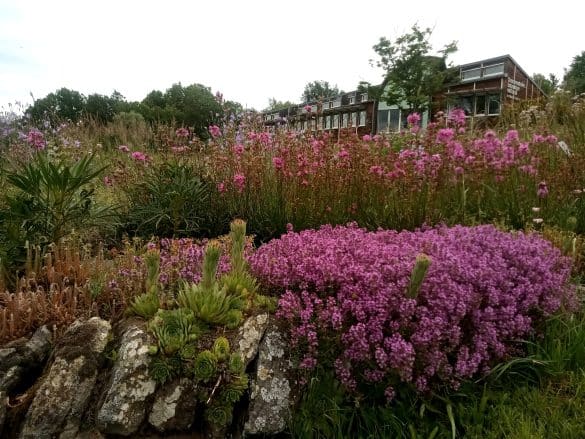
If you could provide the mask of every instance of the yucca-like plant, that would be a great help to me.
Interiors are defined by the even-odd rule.
[[[246,374],[242,373],[230,381],[222,390],[219,398],[227,403],[234,404],[240,400],[244,393],[248,388],[248,378]]]
[[[180,306],[188,308],[193,311],[195,317],[206,323],[214,325],[225,325],[231,328],[237,326],[242,321],[242,313],[237,309],[238,303],[238,299],[230,296],[224,288],[220,288],[218,284],[214,284],[211,289],[205,289],[198,285],[184,283],[177,297],[177,301]]]
[[[128,313],[131,314],[137,315],[145,319],[149,319],[153,317],[158,310],[160,305],[159,298],[157,294],[149,293],[144,293],[135,297],[132,302],[128,309]]]
[[[221,248],[218,241],[213,240],[207,245],[204,257],[202,271],[202,278],[200,284],[201,288],[205,290],[209,290],[217,283],[216,280],[217,269],[221,253]]]
[[[219,371],[218,368],[218,362],[217,358],[214,353],[208,350],[203,350],[205,351],[200,352],[195,359],[193,367],[193,371],[195,379],[199,381],[207,382],[216,377]]]

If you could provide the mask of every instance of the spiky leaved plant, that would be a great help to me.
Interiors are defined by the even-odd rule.
[[[160,269],[160,251],[151,249],[147,251],[145,258],[145,264],[147,269],[147,273],[145,281],[145,293],[135,297],[128,309],[129,313],[137,315],[147,319],[151,319],[160,307],[160,299],[159,295],[160,285],[159,281]]]
[[[229,294],[240,299],[242,304],[240,309],[246,310],[251,306],[251,302],[258,289],[258,285],[256,279],[249,273],[244,255],[246,240],[246,222],[240,219],[235,219],[230,225],[231,254],[230,263],[232,269],[221,278],[221,282],[227,290]]]
[[[407,297],[415,300],[418,295],[420,287],[421,286],[431,262],[430,257],[422,253],[417,255],[415,265],[412,271],[409,285],[407,293]]]
[[[196,320],[192,311],[187,308],[177,308],[179,309],[167,310],[160,309],[149,323],[149,328],[156,338],[158,343],[159,350],[166,355],[172,355],[181,350],[187,345],[195,341],[206,328],[200,322]]]
[[[212,351],[215,355],[219,361],[224,361],[229,357],[230,351],[230,345],[228,340],[224,337],[218,337],[215,341],[213,346]]]
[[[208,350],[203,350],[205,351],[200,352],[195,359],[193,366],[193,373],[196,380],[199,381],[207,382],[211,380],[217,376],[219,372],[218,369],[218,362],[217,358],[214,353]]]

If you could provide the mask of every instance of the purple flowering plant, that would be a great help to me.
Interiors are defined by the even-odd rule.
[[[571,264],[555,247],[535,234],[505,233],[490,225],[474,227],[438,227],[413,232],[379,231],[369,232],[354,225],[349,225],[288,233],[259,248],[250,258],[250,268],[265,288],[281,295],[277,315],[288,325],[292,345],[299,353],[299,367],[311,371],[318,363],[335,369],[337,377],[348,389],[360,392],[374,387],[382,389],[390,400],[398,387],[406,383],[423,393],[444,385],[456,389],[465,380],[484,375],[498,362],[521,352],[520,341],[533,334],[544,318],[563,309],[575,307],[574,289],[569,283]],[[417,261],[426,263],[414,292],[412,287]]]

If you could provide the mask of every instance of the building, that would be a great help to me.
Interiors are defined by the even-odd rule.
[[[471,123],[475,125],[493,125],[506,106],[525,100],[538,100],[547,97],[542,90],[518,64],[509,54],[458,66],[459,76],[458,81],[446,85],[443,92],[433,97],[433,108],[447,110],[454,108],[461,108],[470,119]]]
[[[354,132],[360,135],[369,134],[373,132],[375,128],[374,105],[375,101],[369,97],[367,92],[354,91],[317,102],[312,102],[278,110],[263,113],[263,120],[266,127],[271,130],[279,126],[285,126],[289,129],[302,132],[307,130],[316,131],[329,131],[338,136],[343,132]]]
[[[455,67],[459,73],[456,81],[445,85],[444,89],[430,100],[433,111],[448,111],[454,108],[462,108],[473,126],[488,126],[494,124],[505,106],[521,101],[542,99],[546,95],[509,54]],[[378,102],[363,92],[355,91],[317,102],[312,102],[283,109],[262,113],[265,126],[272,130],[279,126],[298,131],[329,131],[338,136],[345,131],[354,132],[360,135],[399,131],[407,127],[406,118],[410,111],[403,106],[389,105],[382,101]],[[426,126],[430,117],[428,113],[422,115],[422,125]]]

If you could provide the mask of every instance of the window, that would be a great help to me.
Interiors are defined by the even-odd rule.
[[[368,100],[368,93],[362,93],[361,96],[361,102],[364,102]]]
[[[486,113],[486,96],[484,95],[479,95],[477,96],[476,97],[476,101],[475,114],[478,115],[485,115]]]
[[[334,129],[339,128],[339,115],[337,114],[332,116],[332,128]]]
[[[355,98],[354,96],[350,96],[348,100],[348,104],[351,105],[355,103]]]
[[[398,109],[391,109],[390,112],[389,123],[389,127],[390,131],[396,132],[399,131],[400,123],[400,110]]]
[[[478,67],[473,69],[465,70],[461,72],[461,79],[465,81],[466,80],[470,80],[480,78],[481,74],[481,68]]]
[[[491,115],[496,115],[500,114],[500,96],[498,95],[489,95],[488,98],[488,114]]]
[[[388,126],[389,110],[379,110],[378,112],[377,125],[378,132],[383,132],[388,130]]]
[[[331,109],[332,108],[333,108],[341,106],[341,98],[339,98],[335,99],[332,103]]]
[[[361,126],[365,126],[366,124],[366,111],[360,111],[358,115],[358,125]]]
[[[490,76],[504,73],[504,64],[502,63],[503,64],[498,64],[484,67],[483,77],[484,76]]]
[[[325,126],[324,124],[325,129],[331,129],[331,124],[332,116],[325,116],[324,118],[325,122]]]
[[[473,114],[474,106],[474,97],[472,96],[464,96],[459,98],[455,105],[455,107],[460,108],[464,110],[466,116],[470,116]]]
[[[343,128],[347,128],[348,126],[348,124],[349,114],[347,113],[341,115],[341,124]]]

